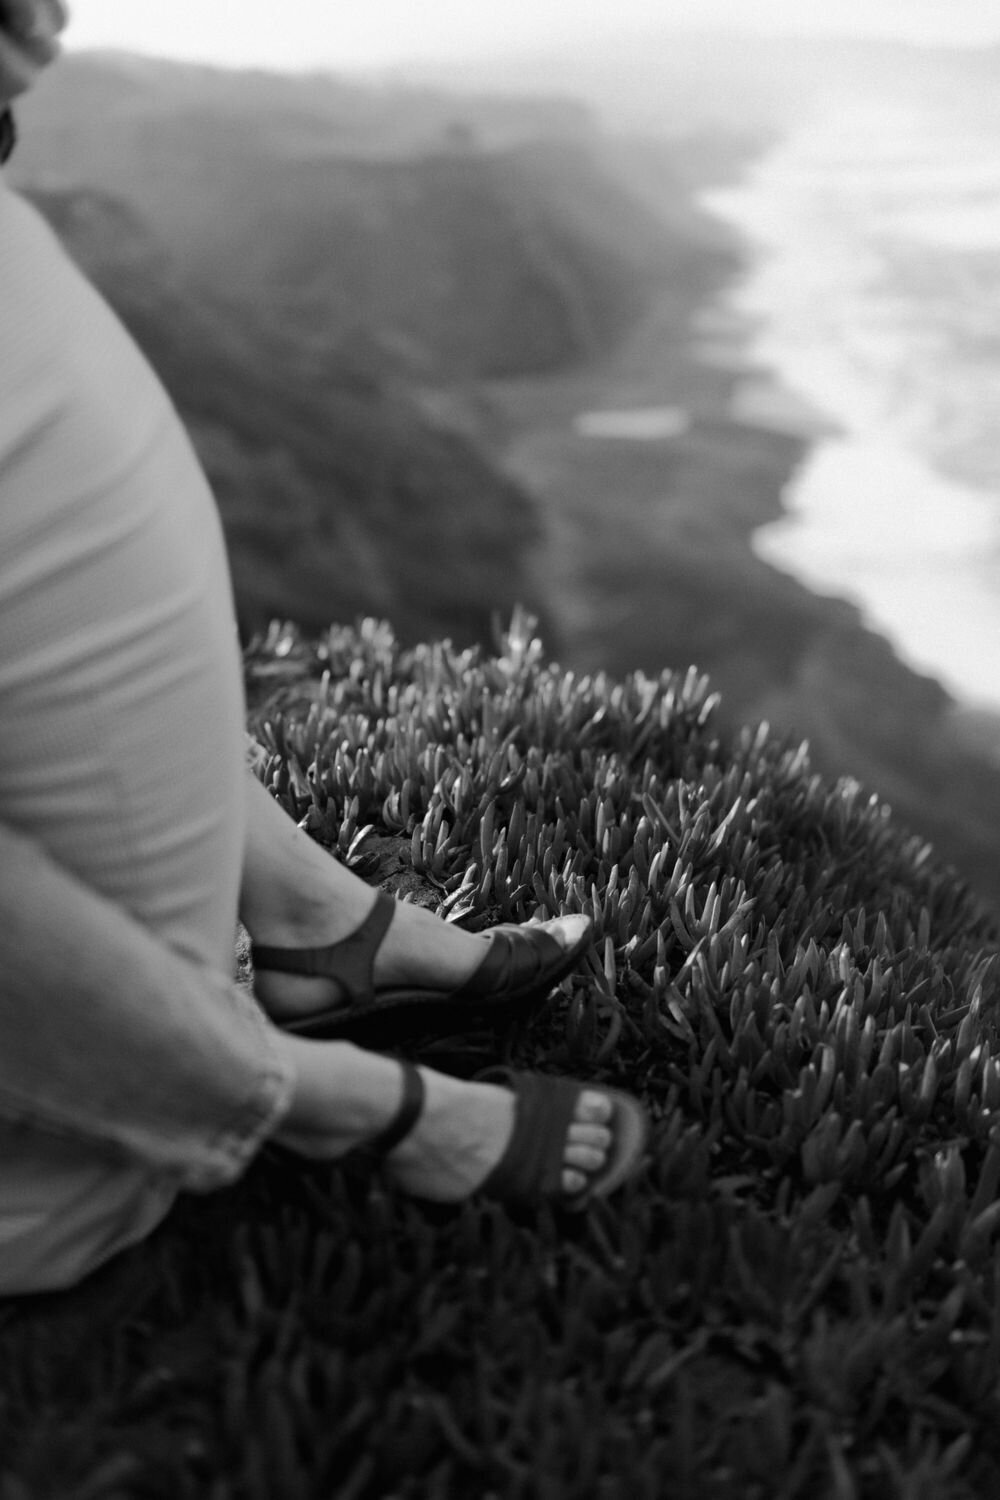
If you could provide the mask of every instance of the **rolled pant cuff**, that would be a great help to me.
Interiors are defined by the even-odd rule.
[[[253,997],[239,985],[233,985],[235,1000],[260,1032],[261,1071],[249,1096],[205,1143],[182,1173],[181,1184],[186,1190],[199,1193],[212,1191],[231,1182],[239,1176],[278,1126],[290,1107],[295,1084],[295,1074],[292,1065],[283,1058],[274,1044],[273,1031]]]

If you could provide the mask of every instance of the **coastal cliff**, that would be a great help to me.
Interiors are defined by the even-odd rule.
[[[724,293],[743,263],[740,243],[701,208],[701,190],[738,176],[768,132],[735,136],[707,128],[653,141],[607,138],[586,111],[564,101],[484,98],[228,75],[117,58],[76,59],[25,107],[16,174],[132,328],[179,404],[220,500],[245,638],[281,617],[311,629],[373,613],[389,618],[404,642],[435,635],[488,643],[492,616],[520,601],[538,616],[549,651],[576,672],[698,667],[719,686],[730,727],[769,720],[776,732],[810,740],[815,763],[828,775],[850,774],[883,798],[1000,910],[1000,774],[987,744],[975,744],[937,684],[906,669],[848,605],[816,596],[754,555],[752,533],[781,514],[781,496],[809,442],[795,427],[757,419],[735,399],[750,380],[765,389],[768,372],[748,367],[739,332],[719,314]],[[638,409],[676,414],[673,435],[638,444],[581,428],[580,416]]]

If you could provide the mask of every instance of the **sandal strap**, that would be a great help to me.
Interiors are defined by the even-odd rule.
[[[409,1060],[399,1059],[403,1075],[403,1095],[395,1115],[387,1127],[364,1147],[366,1152],[379,1157],[385,1156],[401,1143],[414,1127],[422,1112],[425,1100],[425,1086],[419,1069]]]
[[[13,151],[17,138],[17,133],[14,118],[10,110],[6,109],[0,113],[0,164],[6,161]]]
[[[328,979],[336,981],[349,1004],[369,1003],[374,997],[374,959],[395,914],[396,901],[384,892],[378,891],[372,909],[357,929],[345,938],[323,947],[285,948],[253,944],[252,953],[253,968]]]
[[[492,1068],[476,1076],[478,1081],[497,1083],[512,1090],[516,1100],[514,1127],[504,1154],[482,1185],[481,1191],[499,1200],[514,1204],[535,1205],[541,1199],[565,1199],[562,1180],[567,1135],[575,1116],[578,1098],[584,1087],[578,1081],[502,1068]]]
[[[519,994],[542,982],[547,968],[557,972],[566,966],[567,955],[557,941],[541,929],[506,925],[492,929],[486,954],[474,973],[454,994],[453,999],[475,998],[487,994],[493,999],[500,999],[510,993]]]

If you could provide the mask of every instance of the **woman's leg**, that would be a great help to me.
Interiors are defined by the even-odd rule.
[[[249,778],[240,916],[256,942],[281,947],[302,948],[333,943],[356,930],[376,899],[372,889],[336,861],[294,823],[256,778]],[[488,947],[488,935],[470,934],[413,904],[400,902],[374,961],[377,983],[458,986],[472,975]],[[255,977],[256,994],[270,1014],[281,1020],[320,1009],[336,1000],[335,986],[330,981],[262,970]],[[566,949],[576,943],[589,924],[584,917],[564,917],[544,924],[545,930]]]
[[[163,1214],[163,1192],[211,1190],[233,1180],[269,1133],[308,1157],[334,1158],[383,1131],[399,1107],[402,1077],[397,1063],[345,1044],[306,1042],[274,1030],[251,999],[206,966],[176,954],[121,909],[63,871],[37,845],[0,825],[0,1107],[6,1149],[0,1203],[0,1293],[60,1287],[152,1227]],[[412,1131],[388,1161],[401,1187],[428,1198],[452,1201],[475,1190],[503,1154],[513,1128],[515,1104],[509,1091],[424,1072],[425,1105]],[[562,1143],[564,1192],[579,1192],[588,1172],[602,1169],[608,1147],[608,1099],[596,1090],[581,1096]]]
[[[0,1293],[63,1286],[154,1225],[177,1189],[208,1191],[233,1179],[270,1132],[304,1155],[333,1158],[383,1131],[398,1107],[402,1075],[396,1063],[342,1043],[313,1043],[284,1035],[268,1025],[254,1003],[210,968],[176,954],[121,909],[63,871],[37,845],[0,825],[0,1108],[5,1148],[0,1203]],[[514,1124],[514,1099],[503,1088],[459,1082],[425,1070],[426,1104],[412,1132],[390,1157],[389,1168],[404,1189],[439,1201],[460,1198],[475,1190],[503,1154]],[[596,1090],[581,1096],[563,1144],[563,1188],[570,1195],[582,1189],[586,1172],[602,1168],[609,1143],[607,1099]]]
[[[251,934],[260,941],[293,948],[335,942],[355,929],[373,904],[374,893],[302,831],[254,777],[249,788],[241,915]],[[297,1086],[292,1107],[277,1131],[278,1137],[308,1156],[337,1157],[385,1127],[398,1106],[402,1075],[396,1062],[341,1043],[319,1043],[283,1036],[278,1047],[295,1072]],[[425,1069],[426,1106],[416,1127],[390,1158],[389,1167],[401,1188],[438,1201],[461,1199],[476,1189],[500,1159],[513,1129],[514,1107],[510,1091],[490,1085],[468,1084]],[[465,933],[413,904],[398,902],[391,926],[375,958],[375,976],[381,982],[461,984],[482,960],[487,937]],[[609,1143],[609,1099],[596,1091],[583,1094],[566,1142],[563,1188],[569,1196],[583,1189],[586,1173],[601,1169]],[[263,971],[255,976],[255,990],[268,1012],[278,1017],[304,1013],[330,1002],[330,982]],[[545,924],[546,931],[568,948],[590,924],[585,917],[568,917]]]
[[[332,1160],[381,1133],[394,1117],[403,1089],[399,1063],[342,1042],[314,1042],[279,1033],[278,1051],[295,1076],[292,1104],[275,1131],[275,1138],[307,1157]],[[475,1191],[501,1159],[514,1126],[515,1101],[509,1090],[486,1083],[470,1083],[427,1069],[421,1069],[426,1103],[412,1132],[388,1157],[388,1169],[400,1187],[416,1196],[442,1202],[460,1201]],[[598,1086],[581,1094],[563,1146],[562,1189],[569,1196],[584,1190],[588,1175],[601,1171],[611,1144],[611,1102]]]
[[[37,843],[0,826],[0,1293],[62,1286],[156,1223],[180,1188],[203,1192],[224,1185],[239,1174],[289,1106],[295,1090],[293,1062],[278,1051],[275,1034],[250,996],[210,966],[182,956],[124,911],[56,864]]]

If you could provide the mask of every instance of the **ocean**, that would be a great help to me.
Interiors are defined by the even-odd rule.
[[[753,543],[762,557],[822,593],[851,599],[906,663],[938,679],[963,707],[1000,714],[1000,112],[976,88],[939,90],[931,99],[856,97],[804,122],[756,163],[739,185],[705,195],[706,206],[745,235],[750,251],[746,272],[729,299],[748,331],[750,363],[764,367],[788,401],[776,401],[776,413],[798,412],[812,447],[783,495],[785,515],[757,532]]]

